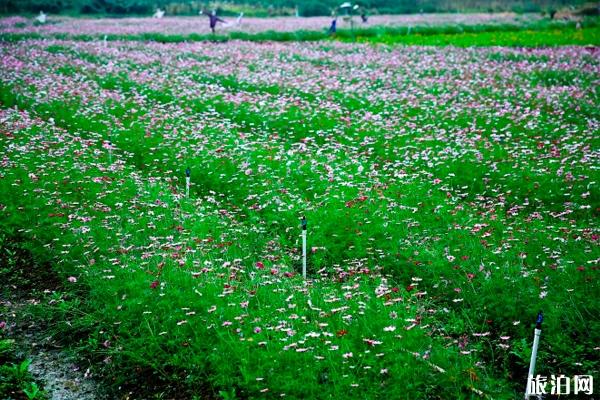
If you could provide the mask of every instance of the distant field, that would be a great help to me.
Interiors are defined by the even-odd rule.
[[[599,271],[600,155],[600,54],[596,48],[571,46],[537,49],[375,46],[334,41],[294,43],[232,41],[225,44],[45,39],[0,42],[0,278],[4,295],[25,282],[39,291],[28,292],[22,312],[0,303],[0,343],[6,348],[17,324],[44,326],[48,336],[77,352],[91,372],[122,397],[131,389],[133,398],[210,398],[513,399],[522,397],[529,361],[533,320],[540,309],[546,317],[538,361],[539,374],[598,374],[600,333]],[[308,219],[309,283],[300,274],[300,220],[304,214]],[[191,196],[186,199],[184,170],[191,169]],[[439,35],[429,35],[430,44],[445,44]]]
[[[477,14],[471,15],[458,14],[454,15],[431,15],[428,19],[423,16],[391,16],[373,17],[368,24],[360,24],[356,21],[352,26],[340,18],[337,32],[333,35],[327,32],[328,20],[323,18],[296,18],[250,19],[238,24],[219,27],[216,34],[208,33],[206,18],[175,18],[156,20],[148,18],[126,19],[57,19],[46,25],[36,25],[19,17],[8,18],[0,21],[0,42],[12,42],[21,40],[51,38],[84,41],[112,41],[119,40],[152,41],[166,43],[176,43],[200,41],[225,42],[232,40],[241,40],[254,42],[273,41],[293,42],[304,41],[324,41],[339,40],[349,42],[364,42],[394,45],[449,45],[461,47],[482,46],[539,47],[570,45],[595,46],[600,45],[600,26],[598,18],[587,18],[580,21],[553,21],[530,15],[526,16]]]
[[[158,33],[166,35],[184,35],[197,34],[201,35],[210,33],[207,16],[187,17],[166,17],[162,19],[144,18],[127,18],[111,19],[54,17],[50,16],[46,25],[34,25],[34,20],[20,17],[0,18],[0,33],[25,33],[87,35],[138,35],[148,33]],[[374,15],[369,18],[368,24],[362,24],[358,16],[354,16],[354,24],[357,29],[379,26],[383,27],[404,26],[476,25],[481,24],[520,24],[541,20],[539,14],[518,15],[509,13],[499,14],[435,14],[413,15]],[[328,29],[332,19],[328,17],[295,18],[291,17],[263,18],[245,18],[237,25],[235,17],[223,17],[228,24],[219,24],[217,30],[220,34],[235,32],[255,33],[269,31],[285,32],[296,31],[322,31]],[[351,27],[340,15],[337,26],[342,29]]]

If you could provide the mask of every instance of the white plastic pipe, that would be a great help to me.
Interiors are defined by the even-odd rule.
[[[302,264],[302,270],[303,278],[306,279],[307,267],[307,252],[306,248],[307,244],[307,232],[306,230],[302,230],[302,255],[303,259]]]
[[[186,197],[190,198],[189,197],[190,187],[190,182],[191,178],[188,176],[186,176]]]
[[[532,382],[534,378],[535,367],[536,365],[536,360],[538,349],[541,332],[541,329],[534,329],[534,339],[529,369],[525,395],[525,400],[529,399],[531,395],[530,390],[530,382]]]

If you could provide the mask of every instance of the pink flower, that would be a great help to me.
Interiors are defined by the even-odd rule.
[[[264,263],[259,261],[260,262],[256,262],[256,268],[260,269],[264,269]]]
[[[70,276],[68,279],[69,282],[71,283],[75,283],[77,282],[77,278],[73,276]]]
[[[158,287],[159,283],[159,282],[160,281],[156,280],[154,281],[150,284],[150,288],[152,289],[156,289]]]
[[[254,333],[257,334],[261,332],[263,330],[259,327],[255,327],[254,329]]]
[[[351,352],[347,352],[349,353],[344,353],[342,356],[347,359],[347,358],[351,358],[353,357],[353,353]]]

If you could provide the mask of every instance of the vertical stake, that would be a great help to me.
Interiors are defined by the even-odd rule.
[[[307,255],[306,249],[307,241],[307,223],[306,218],[304,215],[302,218],[302,271],[303,279],[307,280],[306,279],[307,265],[306,259]]]
[[[190,198],[189,197],[190,187],[191,174],[191,171],[189,167],[187,167],[185,171],[186,177],[186,197]]]
[[[542,311],[539,311],[536,321],[536,326],[534,332],[534,338],[531,357],[530,362],[529,370],[527,379],[527,383],[525,395],[525,400],[529,399],[532,394],[531,391],[535,385],[534,374],[535,370],[537,353],[538,349],[541,332],[541,325],[543,321],[543,316]]]

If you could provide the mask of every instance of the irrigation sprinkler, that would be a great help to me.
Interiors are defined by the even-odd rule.
[[[534,376],[536,361],[537,354],[541,332],[541,327],[543,320],[543,315],[542,311],[539,311],[536,321],[536,326],[534,332],[534,338],[531,356],[526,388],[525,396],[525,400],[528,400],[532,394],[531,391],[534,381]]]
[[[189,167],[187,167],[185,171],[186,177],[186,197],[189,198],[190,188],[191,175],[191,171]]]
[[[307,254],[306,248],[307,244],[307,223],[305,215],[304,217],[303,215],[301,223],[302,231],[302,271],[303,279],[305,279],[306,281],[307,264],[306,260]]]
[[[112,165],[112,143],[109,139],[108,146],[109,161],[109,165]]]

